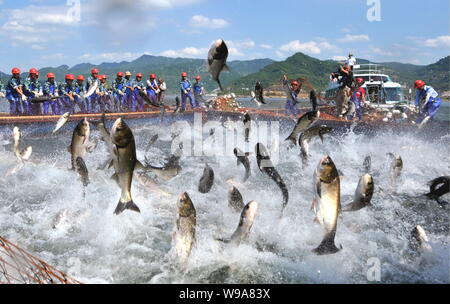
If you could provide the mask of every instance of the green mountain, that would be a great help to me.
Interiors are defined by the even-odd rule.
[[[336,71],[340,63],[332,60],[320,60],[306,55],[302,53],[297,53],[283,61],[275,62],[266,66],[256,73],[250,74],[234,81],[231,85],[231,90],[240,93],[244,93],[243,88],[253,88],[257,80],[261,81],[265,87],[280,84],[281,75],[287,74],[290,78],[307,77],[316,89],[320,90],[324,90],[327,86],[330,73]],[[393,80],[411,87],[414,80],[421,79],[430,84],[436,89],[440,91],[449,91],[449,63],[450,55],[433,64],[425,66],[393,62],[379,63],[383,67],[386,74],[390,75]],[[356,61],[361,64],[366,63],[375,63],[362,59]]]
[[[158,77],[162,76],[165,80],[167,84],[169,92],[175,93],[179,91],[180,72],[187,72],[192,82],[195,75],[200,75],[205,88],[210,92],[218,87],[217,83],[212,80],[208,73],[206,60],[185,58],[172,58],[160,56],[142,55],[142,56],[130,62],[124,61],[116,63],[104,63],[97,65],[86,63],[77,64],[71,68],[67,65],[63,65],[58,67],[47,67],[40,69],[40,81],[46,80],[45,75],[49,72],[55,73],[57,81],[63,81],[65,74],[70,73],[76,75],[82,74],[86,77],[90,75],[90,70],[95,67],[103,74],[108,75],[109,78],[108,83],[112,82],[115,76],[118,71],[130,71],[134,74],[141,73],[145,76],[142,78],[146,81],[151,73],[155,73]],[[267,65],[273,63],[275,60],[267,59],[254,59],[256,60],[238,61],[230,61],[228,64],[231,72],[223,72],[220,77],[223,85],[228,86],[234,81],[249,74],[257,72]],[[0,72],[1,78],[5,83],[10,76]],[[26,77],[29,73],[23,73],[21,77]]]

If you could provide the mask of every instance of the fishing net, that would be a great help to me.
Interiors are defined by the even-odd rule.
[[[80,284],[82,283],[70,277],[20,248],[0,236],[0,284]]]

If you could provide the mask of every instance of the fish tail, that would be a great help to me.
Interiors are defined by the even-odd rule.
[[[219,78],[216,80],[218,84],[221,91],[223,91],[223,88]]]
[[[335,231],[331,231],[331,232],[326,234],[320,245],[312,251],[318,255],[320,255],[333,254],[339,251],[342,247],[341,245],[341,248],[336,247],[335,243],[334,242],[335,235]]]
[[[131,210],[132,211],[139,212],[140,214],[140,210],[138,206],[131,200],[127,202],[121,202],[120,200],[114,212],[114,214],[118,215],[127,209]]]
[[[295,144],[296,146],[296,139],[293,135],[294,134],[289,135],[285,140],[286,141],[288,140],[292,142],[294,146]]]

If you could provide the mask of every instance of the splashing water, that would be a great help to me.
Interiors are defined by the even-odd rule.
[[[290,199],[282,218],[278,219],[283,199],[277,185],[257,168],[255,156],[250,154],[252,174],[246,183],[242,183],[244,168],[237,165],[232,146],[225,156],[204,158],[188,156],[181,157],[182,172],[170,181],[157,181],[164,192],[142,188],[134,178],[132,189],[134,201],[141,210],[141,214],[127,211],[119,216],[112,215],[121,192],[111,179],[112,170],[95,170],[106,158],[106,146],[101,142],[94,152],[85,156],[91,182],[88,186],[85,201],[82,197],[82,186],[75,172],[68,170],[71,156],[65,149],[70,143],[71,131],[65,127],[66,132],[55,135],[35,136],[24,134],[24,141],[33,147],[33,158],[38,164],[28,164],[20,171],[0,182],[0,234],[59,269],[85,283],[369,283],[370,259],[379,261],[380,283],[449,283],[449,210],[422,196],[428,191],[427,182],[437,176],[450,174],[449,136],[437,141],[429,142],[411,135],[379,134],[370,138],[350,131],[340,135],[326,136],[323,144],[316,138],[311,143],[309,164],[303,169],[298,147],[289,148],[287,142],[279,142],[279,161],[275,166],[289,188]],[[311,209],[313,172],[320,159],[328,153],[344,176],[341,180],[341,202],[343,206],[351,200],[362,172],[362,164],[366,155],[371,155],[375,190],[372,201],[373,207],[342,215],[338,220],[336,243],[342,250],[333,255],[317,256],[311,250],[321,242],[324,232],[314,221]],[[197,211],[197,240],[186,269],[178,269],[170,258],[171,240],[176,218],[178,194],[188,192]],[[226,246],[214,239],[229,237],[237,226],[240,215],[229,208],[227,201],[228,178],[234,180],[246,203],[252,200],[259,202],[259,209],[248,241],[238,247]],[[133,126],[139,160],[143,160],[146,155],[154,165],[161,165],[170,145],[170,133],[158,126]],[[412,260],[406,255],[409,234],[415,225],[421,225],[427,232],[433,251]],[[401,155],[404,165],[400,182],[395,189],[390,184],[388,151]],[[206,161],[215,170],[215,181],[212,190],[204,195],[196,189]],[[0,175],[4,175],[16,160],[7,144],[0,153]],[[148,140],[159,133],[159,140],[145,153]],[[11,130],[3,129],[3,138],[7,141]],[[99,133],[93,127],[91,137],[99,139]],[[290,130],[283,130],[279,138],[284,139]]]

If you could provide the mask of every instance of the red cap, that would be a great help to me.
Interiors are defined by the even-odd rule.
[[[123,77],[123,72],[118,72],[117,75],[117,77]]]
[[[136,76],[137,77],[141,77],[144,76],[140,73],[137,73]]]
[[[187,73],[186,72],[182,72],[181,75],[181,77],[187,77]]]
[[[98,69],[94,68],[91,70],[91,74],[98,74],[99,73]]]
[[[68,80],[74,80],[75,78],[73,74],[66,74],[65,79]]]
[[[12,69],[12,73],[13,75],[16,74],[20,74],[21,73],[20,69],[15,67],[15,68]]]
[[[32,68],[29,70],[29,74],[38,74],[38,70],[34,68]]]
[[[365,81],[363,78],[359,77],[355,79],[356,83],[362,85]]]
[[[83,80],[84,82],[85,79],[83,75],[78,75],[77,78],[77,80]]]
[[[53,73],[48,73],[47,76],[47,78],[55,78],[55,74]]]
[[[426,83],[424,81],[420,80],[416,80],[414,86],[416,87],[414,88],[419,88],[425,85]]]
[[[291,85],[296,86],[300,85],[299,84],[296,80],[292,80],[294,81],[291,81]]]
[[[196,76],[195,78],[196,80],[200,80],[202,78],[200,76]]]
[[[102,75],[101,74],[100,79],[107,79],[108,78],[107,75]]]
[[[150,79],[155,79],[156,77],[156,75],[154,74],[150,74]]]

